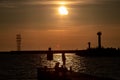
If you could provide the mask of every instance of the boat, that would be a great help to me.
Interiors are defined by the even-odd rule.
[[[37,79],[40,80],[115,80],[115,79],[104,77],[96,76],[88,74],[77,72],[72,71],[71,69],[69,70],[68,71],[65,67],[57,69],[53,68],[48,68],[45,66],[46,67],[41,67],[37,68]]]

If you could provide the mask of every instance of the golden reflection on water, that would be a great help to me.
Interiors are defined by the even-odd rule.
[[[85,59],[82,57],[78,56],[74,54],[69,53],[70,54],[66,53],[68,54],[65,54],[66,58],[66,66],[69,70],[70,67],[72,67],[72,70],[76,72],[84,72],[86,68],[84,62]],[[41,60],[42,66],[48,66],[46,67],[53,68],[54,67],[56,62],[59,62],[60,64],[59,68],[63,63],[62,60],[62,54],[53,54],[53,60],[50,61],[46,60],[47,55],[44,55],[42,56],[43,60]]]

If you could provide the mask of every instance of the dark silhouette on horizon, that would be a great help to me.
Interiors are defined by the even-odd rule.
[[[101,48],[101,37],[102,33],[100,32],[97,33],[98,37],[98,48]]]
[[[92,48],[91,47],[91,42],[88,42],[88,49]]]
[[[17,51],[21,51],[21,41],[22,37],[21,39],[21,34],[17,34],[16,37],[17,47]]]
[[[63,57],[63,65],[65,65],[65,60],[66,60],[64,56],[65,56],[66,53],[76,53],[77,55],[84,56],[99,56],[97,57],[102,56],[120,56],[120,49],[118,48],[119,49],[113,48],[107,48],[101,47],[101,38],[102,32],[97,32],[98,40],[98,47],[95,48],[91,48],[91,42],[88,42],[88,48],[84,50],[77,50],[79,49],[75,50],[52,50],[51,46],[50,48],[49,46],[48,50],[36,50],[30,51],[32,50],[24,51],[26,50],[22,51],[21,50],[21,35],[19,34],[16,35],[17,47],[17,51],[0,52],[0,53],[4,53],[19,54],[47,54],[47,60],[53,60],[53,54],[56,53],[61,53]]]

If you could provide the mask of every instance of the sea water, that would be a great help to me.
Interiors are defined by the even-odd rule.
[[[62,63],[63,65],[61,54],[54,54],[53,56],[53,60],[49,61],[47,59],[47,55],[45,54],[0,54],[0,80],[37,80],[37,69],[38,67],[42,67],[46,66],[50,68],[53,68],[56,62],[59,62],[61,67]],[[107,77],[113,78],[119,80],[120,80],[120,57],[84,57],[73,54],[65,54],[66,58],[66,66],[69,70],[69,67],[72,67],[72,70],[76,72],[79,72],[93,75]]]

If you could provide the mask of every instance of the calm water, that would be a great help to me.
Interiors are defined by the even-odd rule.
[[[37,80],[36,77],[37,77],[36,72],[36,68],[42,66],[54,67],[54,66],[56,62],[60,62],[60,65],[62,65],[61,54],[54,54],[54,60],[52,61],[47,61],[46,59],[47,55],[43,54],[0,54],[0,79],[3,80],[3,79],[6,80]],[[68,67],[72,66],[73,70],[76,72],[80,72],[95,75],[100,76],[111,77],[120,80],[120,58],[118,57],[81,57],[74,54],[66,54],[66,66]]]

